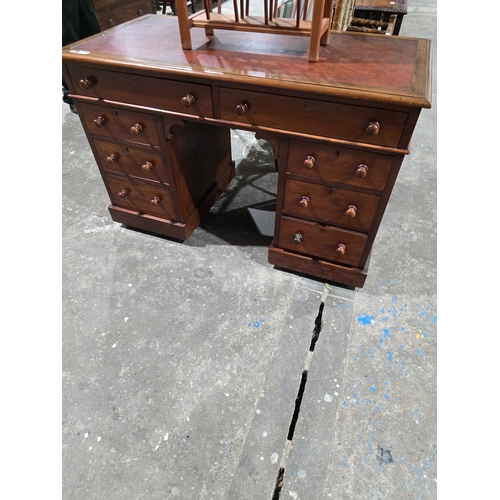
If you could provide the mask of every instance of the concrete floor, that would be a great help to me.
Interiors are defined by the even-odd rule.
[[[63,378],[62,499],[67,500],[172,500],[277,500],[276,485],[281,468],[284,472],[279,498],[296,500],[437,498],[437,453],[436,142],[437,99],[434,91],[432,110],[423,110],[412,140],[412,153],[405,159],[374,246],[365,288],[352,290],[275,269],[267,263],[267,249],[271,239],[276,178],[269,145],[247,132],[232,131],[237,176],[191,238],[182,243],[127,228],[110,220],[107,208],[109,201],[78,117],[62,104],[63,310],[62,358]],[[399,35],[433,39],[436,52],[436,0],[411,0]]]

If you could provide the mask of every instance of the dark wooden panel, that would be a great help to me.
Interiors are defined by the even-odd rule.
[[[230,129],[223,127],[219,127],[196,122],[185,121],[183,125],[171,125],[167,117],[163,117],[164,130],[167,137],[171,135],[170,139],[166,141],[165,150],[168,155],[175,188],[179,202],[179,208],[182,221],[217,183],[220,177],[232,163],[231,156],[231,150]]]

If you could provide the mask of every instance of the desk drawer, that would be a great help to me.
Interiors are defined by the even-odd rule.
[[[108,138],[134,142],[151,145],[159,146],[160,144],[156,128],[155,120],[153,115],[115,108],[97,104],[80,103],[80,112],[83,113],[82,119],[84,120],[91,134],[96,134]]]
[[[395,156],[332,146],[318,143],[295,140],[290,140],[287,167],[287,173],[303,176],[329,182],[334,182],[371,189],[378,191],[383,191],[389,173]]]
[[[77,93],[81,95],[101,98],[115,101],[161,109],[197,116],[213,117],[213,111],[211,89],[209,85],[196,84],[179,81],[130,74],[82,67],[73,67],[69,66],[68,70]]]
[[[151,146],[147,147],[141,147],[115,143],[94,139],[94,143],[103,169],[111,172],[115,172],[149,180],[160,182],[168,184],[168,180],[165,167],[160,152],[157,148]]]
[[[318,136],[391,147],[397,147],[408,115],[405,112],[342,104],[303,98],[298,98],[232,89],[220,88],[221,114],[222,119],[244,124],[303,133]]]
[[[286,217],[282,217],[280,226],[279,245],[283,249],[354,267],[358,265],[362,253],[367,239],[365,235],[324,225]]]
[[[334,224],[341,224],[351,228],[365,231],[369,230],[379,202],[378,196],[364,194],[352,191],[287,179],[285,189],[283,210],[292,215],[300,217],[306,216]]]
[[[110,175],[104,175],[104,179],[107,186],[109,195],[113,205],[143,213],[162,217],[171,220],[175,220],[175,213],[169,189],[159,184],[151,184],[136,182],[129,178]]]
[[[108,29],[112,27],[146,14],[151,14],[156,13],[154,12],[151,0],[134,0],[115,6],[116,2],[99,2],[99,7],[96,6],[96,14],[102,30]],[[109,7],[107,9],[103,10],[105,7]]]

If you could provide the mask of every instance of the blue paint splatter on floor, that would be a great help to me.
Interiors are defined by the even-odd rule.
[[[265,320],[262,318],[260,318],[260,319],[253,324],[253,325],[255,328],[259,328],[260,327],[262,323],[264,323]]]
[[[365,325],[367,325],[372,324],[375,320],[375,316],[366,315],[362,314],[358,314],[358,318],[357,319],[358,323]]]
[[[388,329],[384,329],[382,336],[379,341],[377,346],[379,349],[385,339],[390,338],[390,332],[391,328],[386,328]]]

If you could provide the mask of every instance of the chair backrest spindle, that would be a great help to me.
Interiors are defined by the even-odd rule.
[[[309,0],[305,0],[304,8],[303,11],[302,20],[306,20],[307,16],[307,13],[309,5]]]
[[[233,0],[234,12],[234,18],[235,22],[239,22],[238,6],[238,2],[237,0]]]

